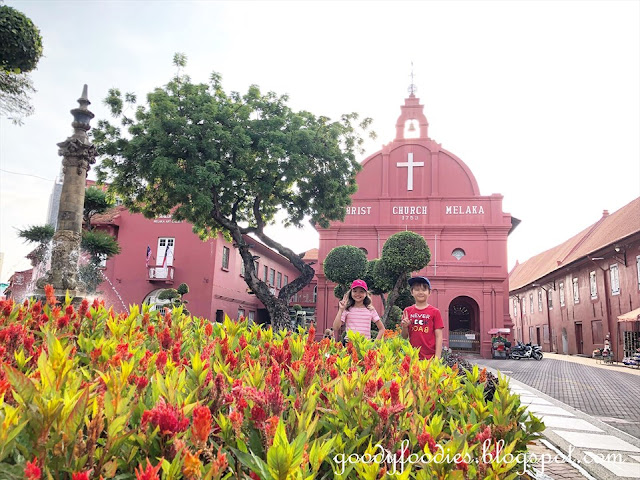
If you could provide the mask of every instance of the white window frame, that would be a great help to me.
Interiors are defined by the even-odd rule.
[[[597,276],[596,271],[592,271],[589,273],[590,283],[590,296],[592,300],[594,300],[598,298],[597,289]]]
[[[269,269],[267,265],[264,265],[263,270],[264,268],[264,274],[263,281],[267,284],[268,276]]]
[[[280,289],[282,288],[282,274],[281,272],[277,272],[277,288]]]
[[[639,255],[637,256],[636,256],[637,274],[637,280],[638,290],[640,290],[640,255]]]
[[[580,302],[579,287],[579,281],[578,277],[574,277],[572,278],[573,290],[573,296],[574,304],[578,304]]]
[[[546,291],[547,297],[547,306],[548,310],[552,310],[553,308],[552,290],[550,289]]]
[[[522,300],[521,311],[523,315],[526,314],[526,296],[523,295]]]
[[[611,288],[611,295],[619,295],[620,293],[619,269],[618,264],[614,264],[609,267],[610,272]]]
[[[284,286],[288,285],[289,282],[288,275],[284,275]]]
[[[542,312],[543,308],[543,300],[542,289],[539,289],[538,292],[538,311],[541,312]]]
[[[245,310],[240,308],[238,310],[237,316],[237,320],[240,320],[240,318],[245,316]]]
[[[269,285],[274,286],[275,286],[275,269],[271,268],[269,270]]]
[[[517,312],[518,304],[517,298],[513,298],[513,312],[514,318],[517,318],[518,314]]]
[[[560,281],[559,286],[560,306],[563,307],[565,306],[565,298],[564,283]]]
[[[227,246],[223,246],[222,257],[222,269],[225,270],[229,270],[229,264],[230,250]]]
[[[530,310],[530,314],[533,314],[534,312],[534,308],[533,293],[531,293],[529,294]]]

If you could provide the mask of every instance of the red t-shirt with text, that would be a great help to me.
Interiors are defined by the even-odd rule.
[[[409,321],[408,332],[411,345],[419,349],[419,359],[431,359],[435,354],[435,329],[444,329],[444,326],[440,311],[436,307],[429,305],[423,309],[418,309],[414,304],[403,311],[408,315]]]

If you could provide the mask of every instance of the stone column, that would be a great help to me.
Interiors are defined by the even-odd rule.
[[[79,295],[77,282],[78,264],[82,231],[83,211],[87,173],[91,164],[95,163],[96,149],[89,139],[87,133],[90,128],[90,121],[95,115],[87,108],[90,103],[87,97],[87,85],[84,85],[82,96],[78,99],[79,107],[70,111],[74,118],[72,125],[74,130],[72,135],[62,142],[57,144],[59,148],[58,154],[62,156],[63,173],[64,177],[57,221],[57,228],[53,238],[51,269],[44,277],[38,280],[37,286],[40,290],[47,284],[51,284],[59,295],[64,295],[68,290],[70,296],[74,297]]]

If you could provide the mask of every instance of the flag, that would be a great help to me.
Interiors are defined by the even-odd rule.
[[[149,245],[147,246],[146,255],[146,265],[148,268],[149,264],[149,261],[151,257],[151,249]]]
[[[162,268],[165,268],[167,265],[167,261],[168,253],[170,248],[171,247],[167,246],[164,253],[164,257],[163,261]]]

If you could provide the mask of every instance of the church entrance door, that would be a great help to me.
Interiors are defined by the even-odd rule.
[[[477,303],[472,298],[464,296],[460,296],[453,299],[450,304],[448,309],[449,323],[449,347],[453,350],[480,353],[479,308]]]

